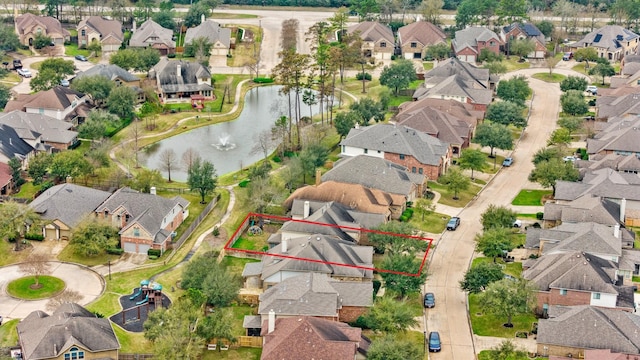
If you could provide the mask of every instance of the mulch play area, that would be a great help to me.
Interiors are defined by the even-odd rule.
[[[120,302],[124,310],[117,314],[110,317],[110,320],[122,327],[122,328],[132,332],[143,332],[143,324],[146,320],[149,312],[154,310],[158,307],[160,307],[160,301],[153,302],[153,296],[149,302],[149,298],[144,295],[140,287],[136,287],[131,294],[120,297]],[[155,299],[161,299],[162,307],[168,308],[171,304],[171,302],[168,297],[160,292],[155,295]]]

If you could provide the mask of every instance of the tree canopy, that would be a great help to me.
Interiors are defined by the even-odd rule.
[[[126,70],[130,70],[132,69],[136,71],[146,72],[159,62],[160,58],[159,52],[155,49],[151,48],[127,48],[118,50],[116,53],[112,54],[109,60],[111,64],[114,64]],[[197,6],[195,4],[192,8]]]
[[[525,100],[532,94],[532,91],[528,84],[526,77],[522,76],[517,76],[507,80],[503,80],[498,83],[497,92],[498,97],[504,100],[513,102],[522,105],[524,105]]]
[[[71,83],[71,88],[82,93],[89,94],[94,101],[99,103],[107,99],[115,85],[111,80],[104,76],[98,75],[93,76],[85,76],[77,78]]]
[[[493,228],[486,230],[481,234],[476,235],[476,250],[482,253],[487,257],[493,258],[494,263],[497,257],[502,256],[506,250],[506,252],[513,250],[513,246],[510,235],[510,230],[505,228]]]
[[[565,92],[571,90],[585,91],[588,84],[588,80],[583,77],[570,75],[564,79],[560,83],[560,87],[561,91]]]
[[[380,83],[385,86],[393,90],[396,96],[398,93],[399,89],[407,88],[411,82],[417,79],[417,78],[413,63],[409,60],[401,59],[389,66],[385,66],[380,76]]]
[[[491,203],[486,210],[482,213],[481,217],[481,221],[484,230],[496,228],[511,228],[516,220],[517,218],[517,213],[509,208],[502,206],[497,206]]]
[[[74,250],[74,253],[81,256],[94,257],[106,253],[107,249],[116,247],[120,239],[117,228],[113,226],[106,221],[101,221],[95,218],[91,219],[86,219],[77,226],[74,229],[70,242]]]
[[[362,316],[363,322],[371,329],[389,333],[393,333],[406,331],[408,328],[417,324],[411,307],[407,305],[406,300],[399,300],[387,296],[377,299],[375,306],[371,307],[366,314]]]
[[[513,139],[510,130],[505,125],[485,122],[477,127],[474,141],[481,145],[490,147],[490,156],[493,157],[495,148],[506,150],[513,148]]]
[[[133,89],[127,86],[120,86],[113,89],[110,93],[107,99],[107,107],[109,111],[123,119],[131,119],[134,114],[134,107],[136,103],[137,95]]]
[[[218,263],[216,254],[212,253],[206,253],[189,261],[183,272],[181,284],[182,288],[187,289],[192,288],[198,290],[205,296],[207,303],[216,306],[226,306],[237,297],[240,286],[240,280],[233,274]]]
[[[65,60],[62,58],[48,58],[41,63],[38,74],[31,80],[30,85],[31,89],[36,92],[48,90],[56,86],[60,85],[61,80],[67,76],[75,73],[74,69],[75,67],[73,61],[69,60]]]
[[[462,150],[458,163],[461,169],[471,169],[471,179],[474,179],[474,171],[481,171],[485,168],[487,159],[487,155],[480,150],[467,148],[467,149]]]
[[[212,192],[216,188],[217,180],[216,171],[212,163],[208,161],[201,161],[198,157],[193,163],[188,171],[188,176],[187,183],[192,190],[197,190],[201,197],[201,203],[205,204],[205,196]]]
[[[416,344],[405,337],[399,336],[386,335],[384,337],[376,339],[367,350],[367,360],[418,360],[422,359],[422,350]]]
[[[457,201],[459,192],[468,189],[471,183],[470,179],[465,176],[457,169],[451,168],[447,173],[441,176],[438,180],[439,183],[446,185],[448,190],[454,193],[453,199]]]
[[[421,261],[415,255],[400,253],[388,253],[383,260],[382,268],[387,269],[391,269],[396,272],[402,272],[406,274],[400,274],[385,272],[380,272],[385,284],[386,288],[399,294],[403,297],[410,293],[416,292],[420,292],[420,289],[426,278],[426,271],[420,271]],[[419,276],[408,276],[407,274],[416,274],[420,272]],[[418,242],[418,240],[413,241]]]
[[[483,293],[480,294],[483,310],[490,314],[505,317],[507,321],[505,326],[512,327],[512,320],[513,316],[531,312],[535,303],[535,290],[525,279],[503,279],[489,284]]]
[[[460,281],[460,285],[463,290],[472,293],[479,293],[484,290],[487,285],[493,282],[503,279],[504,274],[500,265],[495,263],[490,263],[482,262],[470,268],[465,274],[463,280]]]
[[[557,180],[572,181],[577,181],[579,178],[579,173],[578,171],[571,162],[565,162],[559,158],[551,158],[550,160],[537,163],[529,176],[529,180],[537,182],[544,187],[550,187],[553,189],[553,193],[555,196],[556,184]]]
[[[520,104],[509,101],[500,101],[492,103],[488,106],[485,118],[493,122],[505,125],[513,125],[519,127],[527,126],[527,120],[523,113],[524,107]]]
[[[562,110],[567,114],[574,115],[578,115],[585,114],[588,110],[588,105],[585,100],[583,92],[578,90],[568,90],[563,94],[562,94],[560,99]]]
[[[611,64],[607,63],[597,63],[594,67],[589,70],[589,74],[592,75],[598,75],[602,77],[602,85],[605,85],[605,78],[608,77],[615,75],[615,70]]]

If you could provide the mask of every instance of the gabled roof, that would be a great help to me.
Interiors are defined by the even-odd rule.
[[[351,215],[345,206],[336,202],[328,202],[323,204],[320,208],[316,209],[303,221],[288,221],[283,224],[278,233],[287,232],[301,233],[310,235],[315,233],[319,234],[339,237],[342,239],[355,242],[355,240],[340,227],[360,228],[362,227]],[[270,237],[268,243],[280,243],[280,237]]]
[[[387,153],[411,155],[421,163],[426,165],[439,166],[442,161],[442,157],[447,155],[449,147],[448,144],[432,136],[420,131],[402,125],[382,124],[376,124],[376,125],[351,129],[346,138],[341,141],[340,145],[348,146],[356,148],[367,149],[370,151],[381,151]]]
[[[535,39],[543,45],[547,44],[546,43],[545,36],[534,24],[530,23],[512,23],[502,28],[502,32],[505,34],[508,34],[517,28],[529,38]]]
[[[612,199],[617,199],[640,200],[640,176],[637,174],[621,173],[609,168],[604,168],[598,170],[586,172],[581,182],[558,181],[556,184],[556,191],[555,196],[556,200],[574,200],[585,194]]]
[[[363,41],[379,42],[384,40],[390,44],[394,44],[395,41],[392,30],[387,26],[377,22],[371,21],[366,21],[355,25],[349,26],[347,31],[350,35],[358,31]],[[393,47],[389,48],[392,49]]]
[[[597,113],[597,117],[600,119],[612,118],[628,114],[631,115],[640,115],[640,93],[636,92],[635,93],[631,93],[621,96],[599,96],[596,101]]]
[[[424,97],[416,101],[407,102],[399,106],[399,112],[410,112],[416,109],[427,107],[439,110],[440,111],[445,112],[465,121],[471,126],[475,128],[478,122],[484,119],[484,111],[475,110],[473,105],[450,99],[441,99]]]
[[[4,155],[10,159],[17,156],[22,159],[26,158],[28,154],[35,150],[34,148],[26,142],[21,138],[20,138],[15,129],[8,125],[0,124],[0,153]]]
[[[478,68],[469,63],[461,61],[456,58],[450,58],[449,60],[443,61],[436,67],[425,74],[425,81],[413,94],[413,99],[421,99],[427,97],[441,97],[441,95],[453,96],[465,98],[469,98],[473,103],[484,104],[490,103],[492,98],[492,91],[490,88],[490,74],[488,69],[484,69]]]
[[[609,226],[612,226],[620,223],[619,219],[620,213],[620,205],[610,200],[594,196],[590,194],[585,194],[567,204],[563,204],[546,202],[544,206],[544,220],[548,220],[555,221],[560,220],[564,223],[593,222]]]
[[[616,238],[614,227],[590,222],[568,223],[568,222],[551,229],[548,229],[541,234],[540,240],[546,240],[547,242],[544,247],[543,254],[560,253],[564,253],[577,251],[581,251],[589,254],[609,257],[620,256],[622,252],[622,233],[633,240],[635,234],[623,228],[618,230],[620,233]]]
[[[468,27],[468,28],[461,30],[455,32],[455,37],[452,41],[453,48],[456,53],[461,50],[467,47],[472,49],[477,52],[477,44],[479,40],[485,42],[494,39],[496,42],[501,43],[500,39],[496,33],[484,27]]]
[[[446,35],[438,26],[426,21],[418,21],[402,27],[398,28],[398,38],[401,46],[411,42],[418,42],[424,46],[429,46],[441,43],[446,43]]]
[[[17,330],[23,353],[23,359],[44,359],[61,357],[71,346],[77,346],[93,353],[120,349],[120,345],[110,323],[107,318],[99,318],[78,304],[72,303],[61,304],[50,316],[40,310],[32,312],[17,325]]]
[[[373,246],[359,246],[336,237],[332,237],[319,234],[314,235],[288,239],[286,246],[287,251],[283,252],[284,242],[268,250],[268,255],[262,257],[262,272],[261,276],[262,281],[281,271],[294,272],[314,272],[346,277],[371,279],[374,271],[353,267],[355,266],[372,268]],[[277,255],[287,256],[285,258]]]
[[[584,171],[597,170],[604,168],[613,169],[617,171],[628,172],[640,172],[640,159],[636,156],[621,155],[612,153],[607,154],[595,154],[587,161],[581,160],[576,162],[577,167],[580,169],[584,169]]]
[[[86,95],[67,87],[57,86],[49,90],[38,92],[34,94],[20,94],[14,99],[9,101],[6,106],[4,111],[8,112],[16,110],[22,111],[28,108],[37,109],[43,108],[44,109],[63,110],[69,107],[71,107],[73,102],[84,97]]]
[[[587,153],[594,154],[604,151],[640,153],[640,144],[637,140],[640,133],[640,119],[636,118],[630,121],[624,120],[613,123],[608,127],[593,138],[587,138]]]
[[[293,217],[303,218],[304,214],[304,203],[309,201],[310,213],[310,218],[325,221],[325,217],[329,215],[332,219],[328,222],[353,227],[363,227],[369,229],[374,228],[386,222],[386,217],[381,214],[368,213],[355,210],[341,203],[333,201],[326,202],[320,201],[306,200],[302,198],[294,198],[291,205],[291,210],[290,212]],[[321,226],[313,226],[314,232],[318,232]],[[281,229],[288,227],[286,222]],[[334,232],[327,235],[337,234]]]
[[[202,37],[209,39],[210,43],[213,44],[218,41],[219,41],[229,49],[230,45],[231,29],[229,28],[222,27],[221,24],[209,19],[195,27],[187,29],[185,36],[184,44],[190,44],[194,39]]]
[[[539,319],[537,343],[555,345],[572,348],[593,349],[609,349],[616,351],[636,354],[640,353],[640,317],[630,312],[584,305],[578,306],[551,306],[549,310],[549,319]]]
[[[46,190],[42,193],[33,201],[28,205],[43,218],[47,220],[59,220],[68,226],[72,227],[78,224],[82,219],[90,214],[112,194],[104,191],[91,188],[68,183],[56,185]]]
[[[347,157],[337,162],[331,170],[322,175],[322,181],[333,181],[345,183],[357,184],[391,193],[399,194],[407,196],[413,192],[417,185],[421,185],[425,183],[426,179],[425,175],[414,174],[407,171],[406,167],[394,163],[385,159],[363,155],[351,157]]]
[[[58,34],[64,37],[70,36],[69,31],[63,28],[60,21],[50,16],[40,16],[29,13],[24,14],[20,15],[15,18],[15,26],[17,31],[20,35],[24,35],[26,29],[34,26],[38,24],[43,27],[48,35],[54,34]]]
[[[4,187],[10,183],[12,179],[12,172],[11,168],[8,164],[1,162],[0,163],[0,189]]]
[[[172,40],[173,34],[172,30],[163,27],[151,19],[149,19],[139,26],[131,37],[129,46],[134,47],[143,47],[152,46],[155,44],[163,44],[170,48],[175,48],[175,41]]]
[[[77,29],[79,29],[85,26],[91,27],[101,35],[101,39],[103,40],[111,36],[120,41],[121,42],[125,39],[122,30],[122,25],[119,21],[115,20],[110,20],[100,16],[91,16],[79,22]]]
[[[198,84],[198,79],[210,79],[211,75],[210,71],[199,63],[180,60],[170,60],[163,57],[152,69],[153,76],[156,77],[164,93],[187,92],[205,90],[213,90],[212,86],[206,83]]]
[[[262,326],[262,335],[264,339],[264,343],[261,360],[306,359],[339,360],[354,359],[359,351],[367,348],[370,343],[368,339],[362,337],[361,329],[351,327],[344,323],[311,317],[293,317],[276,319],[274,332],[268,333],[268,324]]]
[[[581,40],[571,45],[571,47],[580,48],[593,46],[606,49],[607,51],[612,52],[622,51],[623,48],[622,43],[632,41],[638,38],[639,36],[631,31],[619,25],[606,25],[589,33]]]
[[[67,144],[74,140],[77,136],[77,132],[69,130],[72,126],[70,123],[47,116],[43,115],[18,111],[12,111],[12,112],[0,114],[0,124],[8,125],[12,127],[18,132],[22,131],[40,135],[43,141],[56,143]],[[20,136],[24,139],[26,137]]]
[[[112,81],[120,79],[126,82],[138,81],[140,79],[126,70],[114,64],[97,64],[85,71],[80,72],[74,77],[77,79],[85,77],[98,76],[102,76]]]

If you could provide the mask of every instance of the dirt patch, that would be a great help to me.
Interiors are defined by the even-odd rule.
[[[218,236],[214,236],[211,231],[208,232],[204,239],[204,243],[205,242],[213,248],[216,249],[221,249],[228,240],[229,239],[227,231],[223,228],[219,228],[219,232]]]

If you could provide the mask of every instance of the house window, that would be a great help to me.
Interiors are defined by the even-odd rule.
[[[601,294],[599,293],[593,293],[592,296],[593,300],[600,300],[601,296]]]
[[[364,149],[364,154],[368,154],[368,149]]]
[[[84,30],[81,30],[81,36],[84,36],[82,37],[86,36],[86,30],[82,29]]]
[[[415,48],[417,47],[417,43],[415,42],[411,42],[410,46],[411,48]]]
[[[104,215],[106,218],[109,214],[109,211],[107,210],[104,211]]]
[[[84,351],[80,350],[76,347],[71,347],[68,352],[64,354],[64,359],[67,360],[77,360],[84,359]]]
[[[489,44],[491,46],[495,46],[495,42],[494,41],[490,41]]]
[[[344,153],[346,148],[346,146],[344,145],[342,145],[341,148],[342,153]]]
[[[405,155],[404,154],[400,154],[399,156],[400,160],[404,160],[405,159]]]
[[[386,44],[387,46],[386,42],[381,42],[380,45],[381,48],[386,48]]]
[[[412,173],[416,173],[416,167],[412,167]]]
[[[140,231],[138,227],[135,227],[133,231],[133,235],[137,237],[140,236]]]
[[[423,168],[419,168],[418,171],[418,173],[422,175],[423,173]]]
[[[564,296],[567,295],[567,290],[565,289],[560,289],[560,295]]]
[[[44,113],[44,108],[39,108],[39,114],[43,115]]]

